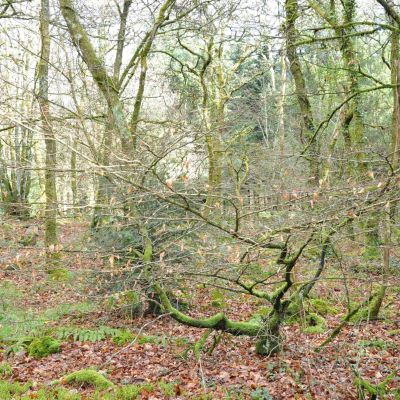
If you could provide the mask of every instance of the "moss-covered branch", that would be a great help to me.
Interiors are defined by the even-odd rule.
[[[169,313],[173,318],[182,324],[198,328],[219,330],[238,336],[242,335],[253,336],[257,336],[262,329],[261,325],[248,322],[238,322],[229,320],[224,313],[219,313],[207,318],[195,318],[187,315],[181,312],[174,307],[172,305],[165,291],[156,283],[154,287],[155,292],[159,295],[162,306],[165,312]]]

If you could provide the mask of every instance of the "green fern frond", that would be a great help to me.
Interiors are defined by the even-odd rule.
[[[93,343],[98,342],[104,340],[108,338],[113,338],[121,334],[122,330],[121,329],[106,327],[108,326],[101,326],[96,329],[86,329],[75,327],[64,327],[59,329],[57,333],[56,337],[61,340],[66,340],[71,339],[74,341],[86,342],[88,341]]]

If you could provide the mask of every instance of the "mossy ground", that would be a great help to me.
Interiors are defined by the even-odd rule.
[[[45,337],[36,338],[29,344],[28,349],[28,354],[32,357],[38,358],[45,357],[51,354],[56,353],[60,351],[60,342],[56,339],[52,338],[48,336],[43,336]]]
[[[168,382],[161,380],[155,384],[150,383],[121,385],[119,386],[115,385],[101,374],[94,370],[89,369],[74,372],[61,379],[59,383],[55,383],[51,386],[44,386],[38,387],[33,382],[21,383],[18,382],[0,381],[0,400],[28,400],[32,399],[43,400],[132,400],[155,394],[157,398],[171,399],[176,397],[179,387],[176,382]],[[80,388],[90,387],[93,389],[83,394],[77,393],[76,390],[65,387],[71,385],[79,385]]]

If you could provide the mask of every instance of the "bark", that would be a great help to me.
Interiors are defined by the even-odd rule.
[[[310,167],[310,181],[318,183],[319,177],[319,150],[317,141],[315,137],[315,124],[313,116],[311,104],[308,97],[306,84],[299,57],[296,45],[297,37],[297,33],[295,25],[298,17],[298,0],[285,0],[286,22],[286,38],[287,54],[289,61],[289,67],[294,81],[297,100],[299,105],[307,151],[306,153]]]
[[[40,58],[37,70],[37,77],[39,85],[38,100],[42,123],[42,127],[45,137],[46,157],[45,161],[46,165],[45,178],[46,209],[45,212],[45,246],[49,247],[57,243],[57,200],[56,177],[55,171],[56,167],[56,158],[57,152],[55,135],[50,121],[49,98],[49,70],[50,48],[50,40],[49,23],[50,17],[49,0],[41,0],[40,25],[41,47]]]
[[[354,96],[347,108],[345,120],[348,124],[352,123],[352,129],[349,135],[351,142],[350,150],[356,152],[356,158],[358,162],[358,169],[361,173],[365,172],[366,165],[365,162],[365,154],[361,149],[365,142],[364,137],[365,131],[360,109],[358,92],[360,91],[359,84],[359,76],[358,72],[359,64],[354,46],[353,39],[347,35],[352,32],[352,28],[348,28],[344,30],[336,28],[336,33],[341,35],[341,49],[344,65],[348,78],[348,96]],[[344,22],[350,26],[353,22],[354,18],[356,4],[355,0],[347,0],[343,2],[345,19]]]
[[[281,52],[281,87],[278,106],[279,123],[278,127],[278,137],[279,149],[281,160],[284,160],[285,150],[285,106],[286,90],[287,80],[286,76],[287,72],[286,59],[286,49],[282,47]]]
[[[206,213],[208,213],[211,207],[218,205],[221,200],[221,194],[223,161],[222,140],[222,134],[225,118],[225,99],[222,94],[224,82],[221,76],[222,70],[216,71],[212,64],[215,55],[216,62],[222,62],[222,55],[221,51],[215,53],[214,45],[214,38],[208,39],[206,54],[203,58],[203,65],[199,75],[202,92],[202,110],[204,126],[206,131],[205,135],[208,159],[208,191],[206,203]]]
[[[126,28],[129,11],[133,0],[124,0],[123,8],[122,13],[120,10],[120,25],[118,33],[117,49],[114,64],[114,81],[119,82],[121,68],[122,64],[123,52],[125,44],[126,34]]]
[[[119,96],[118,84],[107,72],[100,58],[98,57],[85,29],[79,20],[78,16],[71,0],[59,0],[60,8],[63,16],[67,24],[68,30],[74,44],[88,68],[96,84],[106,100],[111,117],[112,115],[113,124],[119,135],[123,149],[125,155],[132,157],[132,146],[131,133],[126,118],[123,106]]]
[[[77,212],[76,206],[77,208],[79,201],[78,197],[77,180],[77,174],[76,170],[77,166],[77,152],[76,154],[77,146],[77,139],[74,139],[73,144],[71,151],[70,165],[71,173],[71,185],[72,199],[73,213]]]
[[[140,62],[141,70],[139,78],[139,84],[137,93],[135,99],[134,108],[131,116],[130,127],[134,142],[134,147],[136,147],[137,137],[137,131],[141,109],[144,98],[144,93],[148,67],[148,58],[156,36],[160,28],[167,18],[168,18],[171,7],[175,2],[175,0],[166,0],[161,7],[155,22],[145,41],[140,54]]]
[[[354,152],[357,163],[356,167],[352,171],[366,173],[366,166],[365,155],[362,148],[365,141],[364,137],[365,133],[364,125],[360,109],[359,98],[360,87],[359,82],[359,63],[353,39],[351,36],[354,28],[352,26],[356,9],[356,0],[346,0],[342,1],[343,11],[343,23],[347,28],[340,27],[337,18],[335,6],[334,2],[331,3],[331,9],[328,11],[324,10],[319,3],[314,0],[307,0],[312,9],[329,24],[339,39],[340,49],[342,55],[343,65],[347,78],[347,83],[345,89],[347,93],[347,97],[352,97],[351,101],[344,106],[344,117],[341,122],[341,129],[346,146],[350,152]]]
[[[393,106],[392,129],[391,151],[392,155],[392,167],[394,171],[399,167],[400,154],[400,85],[400,55],[399,32],[398,30],[392,31],[391,44],[391,82],[393,86]],[[400,29],[400,24],[398,26]]]

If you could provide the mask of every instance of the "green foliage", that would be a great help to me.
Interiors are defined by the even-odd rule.
[[[48,336],[43,337],[34,339],[28,346],[28,353],[31,357],[40,358],[45,357],[51,354],[56,353],[60,351],[60,342],[56,339],[54,339]]]
[[[114,338],[123,335],[123,330],[106,326],[102,326],[96,329],[86,329],[75,327],[63,327],[59,329],[56,335],[58,339],[62,340],[71,339],[75,341],[85,342],[88,341],[93,343],[104,340],[108,338]]]
[[[31,310],[23,308],[23,306],[19,304],[19,300],[22,295],[19,289],[13,285],[6,282],[0,285],[0,342],[11,343],[11,352],[17,352],[24,349],[28,345],[34,336],[38,337],[43,335],[43,331],[47,330],[48,322],[55,321],[68,314],[77,314],[77,316],[93,311],[96,305],[87,302],[71,304],[61,304],[54,308],[52,308],[38,314]],[[30,340],[26,343],[29,336]]]
[[[31,385],[29,382],[24,384],[17,383],[13,383],[6,381],[0,381],[0,399],[5,400],[12,400],[16,399],[21,398],[20,396],[25,393],[30,389]]]
[[[257,324],[261,324],[263,319],[263,315],[262,315],[258,313],[254,313],[256,314],[252,314],[252,315],[248,321],[250,323]]]
[[[85,369],[83,370],[76,371],[68,375],[64,376],[61,380],[62,383],[73,384],[77,384],[85,386],[92,386],[98,389],[107,389],[114,386],[114,384],[104,376],[100,373],[93,369]]]
[[[35,392],[26,394],[21,397],[21,400],[29,400],[33,398],[37,400],[81,400],[82,398],[80,394],[72,392],[60,387],[57,387],[53,389],[47,388],[42,388]]]
[[[193,396],[192,399],[195,400],[213,400],[213,398],[212,394],[201,394],[199,395]]]
[[[375,339],[371,340],[363,340],[358,342],[359,346],[364,348],[366,347],[370,347],[375,348],[380,350],[384,350],[392,348],[396,348],[395,344],[381,339]]]
[[[0,366],[0,377],[5,378],[6,378],[12,375],[12,368],[10,364],[8,363],[1,363]]]
[[[134,335],[130,332],[126,330],[121,330],[117,335],[113,336],[113,342],[119,346],[122,346],[127,344],[133,341],[134,337]]]
[[[145,343],[154,344],[159,344],[163,342],[163,338],[157,336],[147,335],[139,335],[137,340],[138,344],[147,344]]]
[[[251,394],[251,399],[254,400],[273,400],[273,399],[269,392],[267,388],[256,388]]]
[[[15,342],[11,341],[12,343],[7,347],[5,351],[7,355],[14,354],[16,354],[20,352],[24,352],[32,341],[34,339],[31,337],[26,337],[16,340]]]
[[[196,359],[199,360],[201,356],[201,352],[204,350],[206,343],[207,340],[209,336],[212,331],[210,330],[208,331],[207,331],[202,335],[200,339],[195,342],[193,348],[193,352]]]

